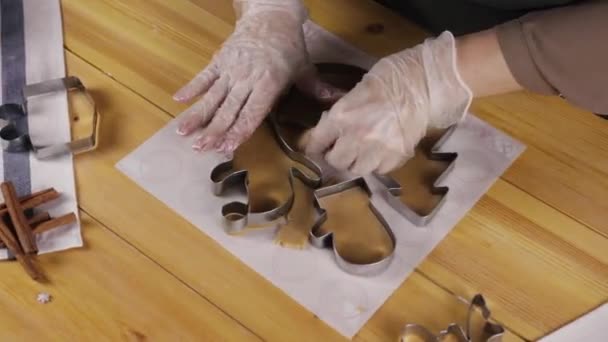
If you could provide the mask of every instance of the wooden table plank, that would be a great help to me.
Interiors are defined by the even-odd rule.
[[[227,23],[230,4],[212,2],[208,0],[176,0],[169,4],[160,0],[133,2],[121,0],[92,0],[85,7],[77,0],[63,0],[63,5],[67,47],[126,85],[174,115],[187,107],[172,101],[170,96],[202,68],[208,62],[213,52],[230,33],[232,23]],[[503,177],[509,181],[608,237],[608,203],[603,199],[608,190],[608,150],[603,148],[608,138],[608,123],[556,100],[519,92],[513,95],[495,97],[475,101],[474,110],[481,118],[529,144],[528,150]],[[352,2],[340,1],[307,1],[313,18],[345,39],[373,54],[380,56],[412,45],[424,39],[424,32],[377,4],[366,1]],[[364,30],[370,23],[382,23],[386,27],[383,33],[373,35]],[[340,10],[341,16],[332,15]],[[121,25],[108,25],[112,21]]]
[[[409,323],[422,324],[434,333],[446,329],[452,323],[465,324],[467,305],[419,273],[413,273],[372,318],[357,337],[355,341],[396,341],[395,336],[399,336],[404,326]],[[508,330],[503,338],[503,342],[524,340]],[[494,307],[490,305],[490,310],[494,312]]]
[[[70,74],[77,74],[93,93],[104,116],[99,149],[94,152],[77,157],[77,178],[81,205],[102,220],[160,264],[185,281],[202,295],[221,307],[265,339],[274,340],[344,340],[339,335],[275,287],[239,261],[224,249],[133,183],[114,168],[114,164],[124,155],[167,122],[170,117],[165,113],[75,57],[68,53],[68,69]],[[356,339],[360,341],[374,341],[395,340],[404,324],[413,322],[426,325],[438,331],[450,322],[459,321],[466,306],[449,293],[419,275],[415,275],[387,301],[390,305],[383,307]],[[446,310],[440,313],[429,313],[428,303],[434,303]],[[518,337],[509,331],[508,340],[519,341]],[[179,246],[178,254],[171,246]]]
[[[494,308],[495,317],[500,320],[526,338],[534,340],[590,310],[606,300],[608,295],[608,240],[505,182],[499,181],[471,212],[418,268],[427,276],[458,294],[470,296],[477,292],[485,293]]]
[[[302,313],[298,306],[205,235],[193,228],[181,218],[135,185],[113,167],[116,162],[145,140],[168,121],[168,116],[155,107],[84,64],[70,55],[68,61],[70,72],[79,75],[100,97],[100,105],[104,112],[104,122],[112,129],[102,129],[100,151],[78,157],[79,185],[82,205],[96,217],[210,299],[264,337],[287,333],[296,327],[315,325],[314,334],[329,331],[308,313]],[[488,263],[481,264],[477,272],[505,285],[493,293],[488,299],[501,298],[496,309],[498,319],[510,323],[508,327],[531,334],[544,333],[547,320],[554,325],[569,319],[579,312],[580,308],[602,295],[601,275],[596,260],[586,255],[601,256],[607,244],[601,243],[586,245],[583,239],[581,245],[547,255],[540,253],[531,261],[526,261],[530,269],[520,266],[522,259],[513,258],[510,250],[488,255]],[[509,226],[514,221],[536,220],[540,226],[534,226],[541,234],[549,234],[554,225],[565,226],[574,234],[594,234],[590,230],[532,199],[531,210],[523,205],[507,215],[494,215],[508,209],[511,198],[516,197],[519,203],[528,195],[500,180],[496,194],[497,200],[473,210],[473,217],[497,228],[496,234],[504,234],[503,242],[514,243],[517,250],[528,251],[528,245],[514,238],[516,234],[509,231]],[[530,289],[521,288],[526,300],[535,295],[536,285],[545,283],[545,274],[554,269],[554,263],[568,263],[581,257],[585,255],[580,269],[560,276],[559,280],[585,290],[585,295],[570,292],[571,288],[548,291],[551,296],[568,296],[575,305],[571,309],[559,310],[557,320],[554,315],[540,321],[522,322],[518,317],[527,312],[509,304],[518,301],[518,297],[509,292],[510,286],[519,285],[518,277],[525,275],[534,286]],[[442,247],[447,255],[465,258],[463,265],[470,269],[469,258],[474,259],[481,255],[476,248],[464,248],[450,241],[460,242],[459,234],[447,238]],[[487,246],[488,234],[478,232],[485,227],[466,221],[455,230],[467,232],[466,244]],[[458,293],[470,294],[469,289],[485,285],[486,278],[477,279],[468,273],[474,280],[472,285],[463,289],[462,281],[457,277],[448,278]],[[253,307],[274,317],[279,311],[291,324],[278,320],[276,327],[268,322],[259,322],[257,314]],[[435,266],[448,275],[453,271],[452,258],[440,259],[427,269],[430,274]],[[546,296],[528,301],[536,306],[531,311],[538,317],[542,317],[547,309]],[[236,299],[241,297],[246,298],[278,298],[271,303],[264,301],[243,308]],[[205,280],[191,270],[201,268],[200,260],[218,260],[217,263],[205,264]],[[531,246],[543,252],[550,248],[543,245],[546,241],[541,240]],[[507,265],[515,274],[497,272],[502,265]],[[180,247],[181,254],[172,253],[166,249],[171,245]],[[130,217],[129,213],[144,210],[146,215]],[[531,214],[532,209],[545,209],[536,215]],[[167,226],[184,228],[167,230]],[[550,224],[548,228],[541,225],[546,221]],[[436,278],[443,277],[440,271]],[[250,284],[245,289],[241,284]],[[558,243],[563,240],[549,240]]]
[[[186,281],[195,289],[267,339],[273,340],[291,338],[295,328],[304,340],[319,338],[334,340],[342,339],[307,311],[298,305],[199,231],[191,227],[176,214],[152,198],[123,176],[113,167],[116,161],[130,150],[126,142],[142,140],[169,120],[169,116],[78,59],[68,54],[68,66],[70,73],[78,74],[92,91],[104,115],[101,144],[98,151],[77,157],[78,186],[81,193],[81,204],[95,215],[116,228],[120,235],[132,239],[139,248]],[[424,324],[436,330],[445,329],[445,324],[458,319],[465,306],[444,290],[418,275],[407,281],[388,302],[393,304],[378,311],[381,317],[393,317],[389,320],[375,319],[376,323],[369,323],[357,339],[364,341],[381,341],[389,337],[395,339],[403,326],[409,322]],[[429,314],[427,303],[436,302],[447,310],[443,313]],[[179,253],[167,246],[180,246]],[[402,310],[404,303],[409,301],[408,310]],[[145,208],[144,215],[133,215],[134,212],[141,212]],[[124,115],[136,111],[141,115]],[[511,332],[509,339],[518,340]],[[199,273],[191,271],[197,269],[205,269]],[[205,262],[200,260],[216,260],[216,262]]]
[[[520,245],[512,248],[518,251],[536,248],[544,253],[532,254],[536,259],[530,272],[523,258],[514,257],[507,252],[488,253],[489,263],[475,272],[485,277],[456,275],[450,260],[432,257],[430,261],[435,266],[424,269],[433,279],[457,293],[466,293],[469,289],[489,286],[490,280],[504,284],[506,288],[495,292],[496,299],[507,307],[499,318],[522,325],[521,330],[530,337],[538,336],[552,327],[573,318],[592,302],[605,295],[605,287],[596,285],[603,280],[603,272],[588,276],[599,269],[598,263],[604,252],[604,239],[585,239],[593,242],[588,249],[579,243],[578,235],[586,236],[591,233],[586,227],[547,207],[548,214],[534,214],[532,210],[524,208],[519,212],[505,202],[512,190],[519,194],[515,198],[529,198],[523,192],[505,184],[498,188],[492,190],[496,199],[485,199],[456,230],[465,229],[467,240],[465,246],[483,245],[488,238],[479,226],[492,225],[506,236],[503,243],[512,240]],[[63,0],[66,17],[66,43],[68,47],[117,79],[174,115],[185,107],[171,102],[170,94],[196,72],[208,57],[209,46],[201,47],[189,42],[203,42],[213,44],[209,37],[215,29],[202,20],[195,23],[192,18],[209,16],[214,10],[207,0],[176,1],[167,8],[159,7],[173,13],[165,17],[158,8],[162,3],[151,1],[136,4],[137,11],[130,9],[130,3],[122,1],[91,2],[91,6],[81,6],[76,1]],[[588,223],[601,232],[601,210],[604,205],[597,189],[604,189],[599,172],[584,173],[597,168],[587,166],[592,160],[585,157],[578,158],[575,149],[562,154],[547,130],[540,130],[544,137],[537,145],[530,146],[528,150],[506,174],[505,179],[580,221]],[[391,14],[389,28],[377,39],[362,37],[361,26],[351,25],[349,19],[335,20],[328,8],[314,7],[311,13],[320,17],[319,21],[369,51],[382,51],[399,47],[406,39],[396,36],[401,27],[404,37],[411,33],[411,25],[402,24]],[[518,317],[527,315],[524,309],[508,306],[514,299],[508,289],[521,283],[517,275],[498,272],[502,266],[533,276],[528,281],[536,285],[521,290],[527,291],[520,301],[531,301],[534,314],[540,316],[544,312],[553,308],[546,300],[559,296],[566,297],[578,304],[538,322],[523,322]],[[535,275],[548,273],[556,263],[575,264],[582,254],[584,263],[590,258],[597,260],[564,275],[562,281],[584,289],[590,288],[591,296],[575,294],[571,297],[572,287],[561,287],[544,296],[535,297],[537,283],[543,284],[543,278]],[[387,13],[373,4],[357,11],[357,6],[343,7],[344,18],[367,18],[370,22],[382,22]],[[529,237],[515,229],[507,229],[513,224],[521,225],[549,236],[556,233],[553,227],[570,226],[572,233],[532,244],[526,244]],[[490,122],[516,135],[522,125],[539,125],[541,116],[529,115],[531,122],[508,121],[499,113]],[[474,261],[477,250],[461,249],[461,243],[447,243],[444,252],[446,256],[463,254]],[[541,98],[520,93],[500,98],[511,98],[511,102],[533,102]],[[590,141],[581,141],[581,149],[598,144],[603,138],[601,132],[591,136]],[[181,36],[178,29],[182,23],[180,16],[188,17],[188,39]],[[573,123],[573,128],[581,132],[590,125],[584,117]],[[121,30],[107,27],[108,17],[125,24],[115,26],[127,29]],[[555,252],[553,245],[560,242],[577,247]],[[226,18],[222,18],[218,29],[220,40],[226,33]],[[577,200],[585,202],[592,210],[577,212]],[[116,222],[108,215],[97,208],[104,222]],[[189,11],[187,15],[174,13],[172,5]],[[140,142],[133,140],[123,142],[132,149]],[[530,181],[523,183],[527,179],[535,179],[537,185],[528,188]],[[588,182],[574,182],[582,173]],[[130,240],[138,238],[134,235],[124,232]],[[227,15],[226,6],[222,4],[222,15]],[[526,135],[534,136],[535,131],[524,131]],[[546,120],[549,129],[555,120]],[[145,61],[132,56],[146,56]],[[561,140],[566,132],[560,128]],[[483,119],[491,115],[482,112]],[[484,209],[483,203],[494,209]],[[476,215],[484,219],[475,222]],[[600,150],[598,158],[604,158]],[[531,199],[539,207],[545,207]],[[601,180],[593,185],[595,179]],[[177,43],[185,40],[189,43]]]
[[[195,290],[267,340],[292,340],[294,332],[299,332],[301,340],[340,340],[340,335],[331,329],[241,262],[226,250],[136,185],[114,167],[116,162],[170,120],[168,115],[76,57],[68,53],[67,62],[69,75],[78,75],[92,92],[103,114],[99,150],[76,157],[77,182],[80,205],[95,218],[99,219],[165,268],[187,283]]]
[[[255,341],[260,339],[203,298],[117,236],[83,213],[81,217],[86,247],[39,256],[39,264],[49,279],[49,284],[40,284],[30,279],[16,262],[1,262],[0,269],[3,280],[0,284],[0,305],[2,312],[0,323],[0,341],[51,341],[124,340],[135,341],[152,340],[209,340]],[[49,292],[52,296],[52,301],[44,305],[37,302],[36,297],[39,292]]]

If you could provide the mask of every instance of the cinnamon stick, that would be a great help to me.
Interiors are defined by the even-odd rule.
[[[2,241],[12,254],[14,254],[16,258],[28,274],[32,279],[37,280],[43,279],[42,273],[38,270],[31,260],[31,256],[24,254],[21,247],[13,235],[10,229],[0,219],[0,238]]]
[[[22,209],[27,210],[35,208],[41,205],[56,199],[59,198],[60,195],[56,190],[52,188],[40,194],[27,200],[22,203]]]
[[[31,278],[35,280],[39,281],[44,279],[44,276],[40,270],[35,265],[30,255],[24,254],[17,254],[15,256],[17,260],[22,266]]]
[[[28,221],[28,222],[32,228],[33,227],[35,232],[35,228],[42,223],[50,220],[51,218],[48,212],[42,212],[35,215],[31,218]],[[0,248],[6,248],[6,246],[2,240],[0,238]]]
[[[56,192],[54,188],[49,188],[42,190],[19,198],[19,202],[23,205],[23,203],[37,197],[49,192]],[[6,210],[6,205],[7,204],[4,203],[0,204],[0,210]]]
[[[56,199],[61,195],[53,188],[50,188],[45,190],[26,196],[20,198],[20,202],[22,210],[29,210]],[[0,217],[2,217],[8,213],[8,209],[4,203],[0,207]]]
[[[27,254],[33,254],[37,253],[36,242],[31,228],[27,221],[22,208],[18,200],[14,186],[11,182],[4,182],[0,185],[0,189],[5,200],[5,203],[7,208],[14,228],[17,234],[18,239],[24,252]]]
[[[42,223],[50,220],[51,218],[49,213],[47,212],[40,212],[29,219],[28,222],[30,226],[35,228],[37,226]]]
[[[17,240],[15,238],[12,231],[10,229],[5,223],[0,220],[0,238],[4,244],[9,250],[9,251],[15,255],[19,254],[23,254],[23,251]]]
[[[70,213],[60,217],[41,223],[37,226],[36,226],[34,230],[34,234],[39,234],[43,232],[51,230],[58,227],[74,223],[77,221],[76,215],[74,213]]]

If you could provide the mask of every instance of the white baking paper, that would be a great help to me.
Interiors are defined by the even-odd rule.
[[[63,35],[60,5],[59,0],[13,0],[11,5],[22,7],[25,53],[25,82],[31,84],[57,78],[65,77],[66,73],[63,45]],[[61,198],[38,208],[49,212],[53,218],[72,212],[78,214],[72,155],[68,155],[50,160],[39,161],[31,153],[29,161],[31,192],[35,192],[47,188],[53,187],[61,194]],[[68,111],[67,94],[63,92],[37,97],[28,102],[28,117],[29,133],[33,141],[41,144],[65,142],[70,140],[70,121]],[[75,224],[61,227],[37,236],[37,244],[40,254],[42,254],[83,246],[80,230],[80,223]],[[4,178],[6,164],[0,152],[0,178]],[[8,252],[3,248],[0,252],[0,259],[8,259]],[[19,11],[13,13],[4,13],[2,15],[17,16]],[[1,99],[2,93],[0,91],[0,99],[4,104],[6,99]],[[4,33],[0,39],[7,37]],[[2,6],[3,11],[9,8]],[[9,68],[12,64],[6,64]]]
[[[394,260],[388,270],[379,276],[367,278],[348,275],[337,267],[331,250],[310,247],[304,250],[292,250],[273,244],[274,231],[261,231],[237,237],[227,235],[222,228],[221,206],[235,199],[245,200],[237,195],[219,198],[213,195],[209,177],[211,169],[223,159],[213,153],[198,154],[191,151],[192,139],[176,135],[177,122],[174,120],[118,163],[116,167],[139,185],[223,246],[246,264],[346,337],[351,338],[402,283],[414,269],[450,231],[524,149],[523,145],[469,113],[465,122],[459,126],[443,146],[442,150],[459,153],[455,168],[442,182],[451,188],[447,201],[429,226],[422,228],[413,225],[389,207],[380,196],[374,195],[372,200],[385,217],[393,229],[397,242]],[[374,59],[355,49],[315,24],[308,23],[306,27],[309,48],[314,62],[343,62],[368,67],[374,63]],[[373,189],[380,185],[368,179]]]

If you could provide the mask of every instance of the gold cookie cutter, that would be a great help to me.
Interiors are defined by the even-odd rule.
[[[48,159],[67,154],[79,154],[96,149],[98,141],[100,122],[100,117],[95,102],[79,78],[72,76],[50,80],[28,85],[23,88],[23,104],[10,103],[0,106],[0,142],[4,152],[15,153],[32,152],[37,159]],[[91,134],[83,138],[63,143],[48,145],[41,145],[32,140],[24,126],[23,122],[27,120],[27,101],[33,98],[63,91],[81,96],[85,99],[92,118],[92,130]]]

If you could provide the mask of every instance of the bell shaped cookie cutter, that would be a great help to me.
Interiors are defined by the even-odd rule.
[[[264,225],[269,224],[286,216],[293,204],[295,196],[294,185],[294,177],[298,178],[308,186],[315,189],[321,185],[321,169],[316,163],[297,152],[289,145],[279,132],[278,124],[272,115],[267,118],[263,124],[269,125],[276,141],[283,152],[292,160],[306,167],[314,173],[315,178],[309,177],[296,167],[291,167],[285,176],[291,190],[288,200],[269,210],[260,212],[252,212],[250,209],[249,199],[248,170],[234,170],[232,159],[217,165],[212,171],[210,176],[212,184],[213,191],[215,195],[221,195],[231,188],[235,187],[244,186],[247,202],[234,201],[226,204],[222,207],[222,211],[224,230],[230,234],[236,234],[242,231],[249,226]]]
[[[449,164],[445,171],[432,184],[431,193],[442,196],[441,200],[434,207],[430,212],[422,215],[413,210],[401,201],[400,197],[403,192],[408,190],[392,177],[385,175],[374,174],[374,177],[387,189],[383,193],[383,197],[391,207],[415,225],[418,226],[425,226],[429,224],[446,201],[449,187],[440,185],[448,174],[452,171],[455,166],[456,159],[458,158],[458,153],[454,152],[440,152],[441,148],[453,133],[457,126],[455,125],[448,128],[438,141],[432,147],[428,155],[429,160],[449,162]]]
[[[385,230],[391,240],[392,246],[391,252],[384,258],[375,262],[363,264],[349,262],[341,255],[333,242],[333,232],[329,232],[321,235],[315,234],[327,219],[327,212],[322,207],[320,203],[321,198],[343,192],[352,188],[358,187],[364,190],[371,200],[372,192],[364,178],[360,177],[343,182],[318,189],[314,191],[314,206],[319,215],[314,226],[309,235],[309,239],[312,245],[318,248],[332,248],[334,253],[335,259],[339,267],[346,272],[354,275],[363,276],[373,276],[383,272],[389,267],[393,259],[396,246],[396,240],[391,228],[380,212],[376,208],[370,200],[369,204],[369,208],[373,214]]]
[[[505,330],[501,325],[491,322],[491,313],[482,294],[476,294],[470,302],[466,320],[464,327],[456,323],[452,323],[444,330],[435,335],[425,327],[417,324],[409,324],[405,326],[401,333],[399,341],[404,342],[412,340],[427,342],[437,342],[447,340],[461,342],[501,342],[504,335]],[[473,314],[477,311],[479,311],[484,321],[481,333],[474,335],[472,326]],[[472,340],[475,335],[480,335],[481,340]]]
[[[97,147],[100,123],[100,117],[95,102],[78,77],[70,76],[63,78],[55,79],[25,86],[23,90],[23,104],[19,104],[13,103],[5,104],[0,107],[0,120],[2,127],[0,130],[0,140],[3,150],[10,153],[14,153],[33,152],[34,156],[39,159],[47,159],[70,153],[77,154],[93,150]],[[51,145],[40,145],[33,141],[28,134],[20,129],[19,121],[27,119],[26,111],[27,103],[31,98],[61,91],[73,92],[85,98],[91,113],[93,126],[91,134],[84,138],[63,143]]]

